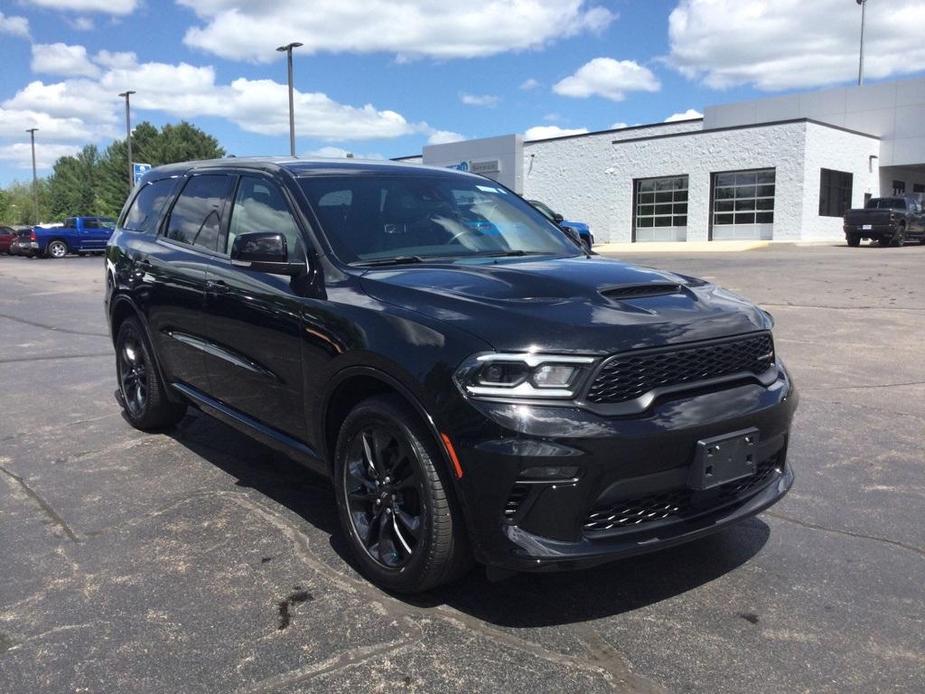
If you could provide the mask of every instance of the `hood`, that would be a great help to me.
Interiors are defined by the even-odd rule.
[[[771,327],[769,316],[747,300],[707,283],[692,278],[597,257],[544,259],[510,258],[370,269],[360,278],[364,290],[376,299],[453,324],[483,339],[500,351],[522,351],[531,350],[600,354],[742,334]]]

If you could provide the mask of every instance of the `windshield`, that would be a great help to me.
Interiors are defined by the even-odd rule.
[[[869,201],[867,205],[867,209],[906,209],[906,201],[901,198],[874,198]]]
[[[309,176],[299,180],[337,256],[346,262],[358,264],[393,259],[420,260],[512,255],[546,255],[573,256],[577,254],[574,246],[561,232],[521,198],[494,183],[464,176],[424,174],[387,175]]]

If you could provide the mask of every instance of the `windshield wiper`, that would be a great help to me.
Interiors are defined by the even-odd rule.
[[[422,263],[425,259],[420,256],[410,255],[405,255],[352,263],[351,265],[362,267],[385,266],[389,265],[410,264]]]
[[[549,255],[546,253],[526,251],[519,249],[515,250],[486,253],[479,253],[473,255],[476,257],[516,257],[532,255]]]

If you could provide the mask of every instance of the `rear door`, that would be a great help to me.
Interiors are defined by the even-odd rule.
[[[98,219],[94,217],[85,217],[80,220],[78,227],[79,250],[83,251],[104,250],[106,239],[101,239],[100,234],[100,227]]]
[[[192,175],[186,180],[154,242],[137,246],[136,270],[147,290],[138,300],[144,302],[153,340],[168,380],[190,386],[206,394],[210,389],[205,357],[210,347],[206,332],[206,275],[209,264],[215,256],[233,180],[232,176],[208,173]]]
[[[212,263],[208,272],[208,338],[213,348],[207,358],[214,397],[253,418],[298,439],[308,440],[302,392],[301,331],[302,289],[298,279],[233,266],[228,256],[235,238],[240,234],[250,232],[278,232],[286,236],[290,260],[306,261],[305,242],[287,195],[273,178],[257,173],[240,175],[231,207],[228,231],[221,248],[223,256]]]

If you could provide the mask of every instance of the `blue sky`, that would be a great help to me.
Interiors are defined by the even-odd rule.
[[[25,128],[36,126],[40,165],[45,170],[56,157],[91,142],[102,145],[125,132],[117,93],[127,87],[137,90],[132,118],[159,124],[187,119],[215,136],[229,152],[238,155],[287,153],[288,149],[285,61],[272,49],[281,42],[302,41],[307,45],[295,53],[299,153],[344,152],[389,157],[417,153],[426,143],[517,132],[548,134],[663,121],[671,115],[715,103],[849,82],[855,79],[859,15],[856,3],[843,0],[757,2],[753,0],[519,0],[487,0],[458,7],[443,0],[280,0],[271,4],[234,0],[15,0],[0,2],[0,183],[29,176]],[[925,54],[917,27],[925,26],[925,3],[914,0],[878,0],[868,8],[868,75],[871,80],[912,75],[925,70]]]

